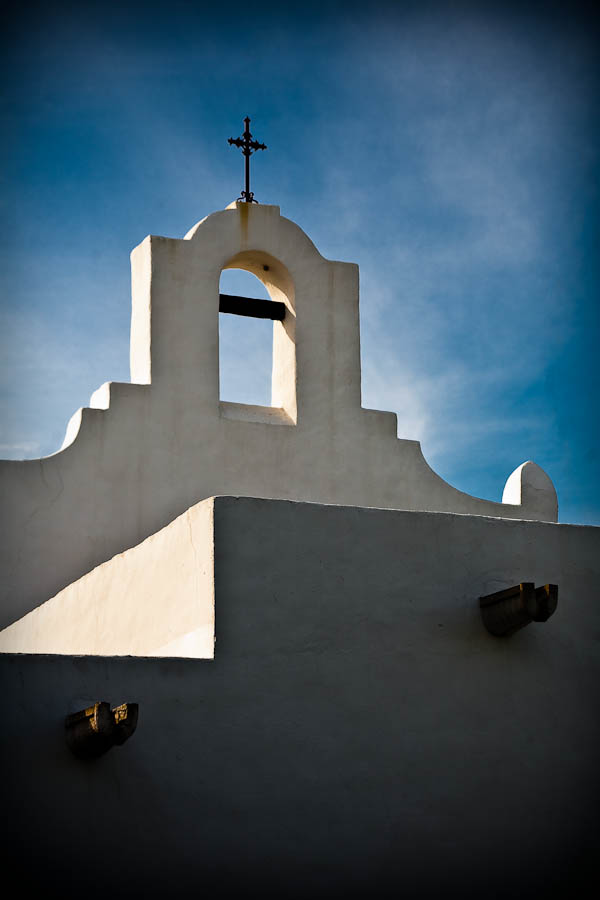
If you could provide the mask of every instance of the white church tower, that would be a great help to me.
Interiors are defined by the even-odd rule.
[[[83,880],[100,894],[126,884],[128,896],[187,896],[200,887],[281,896],[375,895],[393,887],[411,897],[489,894],[490,881],[511,897],[525,875],[530,895],[561,883],[592,861],[596,807],[588,787],[596,779],[600,529],[557,524],[557,497],[549,477],[531,461],[518,466],[507,481],[501,503],[472,497],[451,487],[427,465],[417,441],[397,438],[396,415],[361,407],[358,267],[323,258],[303,231],[275,207],[238,201],[202,220],[181,240],[149,236],[132,252],[131,384],[107,383],[71,418],[62,450],[41,460],[0,463],[1,488],[9,524],[2,545],[0,668],[5,686],[6,780],[15,787],[6,807],[11,858],[25,861],[38,846],[45,887]],[[219,310],[273,319],[272,401],[267,407],[225,402],[219,398]],[[219,279],[226,268],[245,268],[264,283],[271,301],[220,296]],[[71,754],[81,743],[97,759],[82,761]]]
[[[132,252],[131,384],[106,383],[93,394],[89,405],[72,416],[61,452],[40,460],[1,462],[2,491],[14,516],[2,548],[2,625],[8,625],[102,562],[140,542],[205,497],[227,494],[355,506],[445,512],[548,521],[557,520],[557,500],[552,483],[539,467],[530,462],[519,467],[508,480],[502,504],[471,497],[448,485],[428,467],[417,441],[396,438],[396,414],[361,408],[358,266],[324,259],[299,227],[281,215],[278,207],[237,202],[200,222],[181,240],[150,236]],[[273,327],[272,403],[269,408],[224,402],[219,400],[219,278],[225,268],[246,269],[265,284],[273,303],[263,302],[260,314],[274,316]]]

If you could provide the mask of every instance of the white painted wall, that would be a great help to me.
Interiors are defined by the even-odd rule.
[[[84,885],[87,897],[192,897],[201,889],[212,897],[442,897],[481,898],[594,896],[597,878],[600,606],[598,595],[600,528],[454,514],[357,508],[223,496],[214,501],[215,651],[214,660],[0,655],[0,677],[3,687],[3,814],[8,824],[3,847],[24,891],[32,879],[34,895],[54,896],[67,884]],[[64,739],[64,717],[98,700],[139,703],[139,725],[131,740],[89,764],[71,756]],[[533,624],[506,639],[491,637],[482,624],[477,597],[524,580],[559,584],[558,611],[545,623]]]
[[[90,407],[78,411],[70,422],[62,451],[41,460],[0,463],[0,489],[4,505],[5,536],[0,545],[0,626],[14,621],[105,560],[145,539],[202,499],[216,494],[236,494],[361,506],[442,511],[553,521],[557,518],[556,494],[548,477],[531,462],[523,467],[503,504],[478,499],[452,488],[428,467],[417,441],[397,440],[395,414],[361,408],[358,266],[324,259],[305,234],[274,207],[237,203],[203,220],[182,240],[148,237],[132,252],[131,384],[111,383],[94,392]],[[274,323],[273,409],[219,402],[218,329],[219,276],[224,267],[246,268],[263,281],[272,297],[287,304],[286,321]],[[535,481],[535,490],[517,488]]]
[[[100,565],[0,633],[0,653],[213,658],[215,634],[214,604],[224,604],[223,583],[235,580],[240,598],[247,591],[249,602],[270,604],[273,590],[268,586],[279,578],[277,592],[288,591],[302,603],[317,591],[339,603],[336,591],[346,592],[349,583],[376,605],[378,596],[408,598],[418,618],[444,593],[452,617],[472,623],[478,597],[527,581],[559,584],[561,607],[580,589],[592,598],[600,571],[600,529],[455,514],[381,510],[226,497],[202,500],[141,544]],[[367,546],[373,556],[358,573],[356,559],[364,557]],[[333,586],[313,582],[315,564],[321,578],[333,578]],[[291,641],[298,623],[293,614],[288,623]],[[263,542],[252,533],[262,520]],[[332,635],[323,634],[323,640],[333,640]],[[430,652],[425,641],[421,652]]]
[[[141,543],[97,567],[0,632],[0,652],[49,654],[212,658],[214,654],[214,554],[213,499],[209,498],[192,507],[167,526]]]

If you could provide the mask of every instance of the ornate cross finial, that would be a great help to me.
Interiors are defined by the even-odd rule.
[[[266,145],[255,140],[252,140],[252,135],[249,129],[250,121],[250,117],[245,117],[244,121],[245,125],[245,130],[242,137],[228,139],[229,144],[242,148],[242,152],[245,158],[245,190],[242,191],[240,199],[245,200],[245,202],[259,202],[254,199],[254,194],[250,190],[250,157],[254,151],[267,149]]]

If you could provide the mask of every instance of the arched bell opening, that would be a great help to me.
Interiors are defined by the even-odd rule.
[[[250,306],[250,302],[237,301],[238,297],[258,299],[271,303],[270,298],[263,284],[253,275],[245,270],[232,268],[222,271],[219,284],[220,300],[219,329],[219,397],[221,401],[267,406],[271,405],[272,358],[273,352],[272,323],[270,319],[244,315],[231,311]]]
[[[220,279],[219,352],[219,391],[222,410],[231,411],[231,406],[257,406],[284,413],[286,424],[295,424],[297,419],[295,329],[295,297],[292,279],[286,267],[277,260],[263,252],[245,251],[230,259],[223,268]],[[270,416],[268,421],[279,421]]]

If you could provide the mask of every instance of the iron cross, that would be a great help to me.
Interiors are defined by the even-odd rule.
[[[267,149],[266,145],[255,140],[252,140],[252,135],[249,129],[250,121],[250,117],[245,117],[244,121],[245,125],[245,130],[242,137],[228,139],[229,144],[242,148],[242,152],[245,158],[245,190],[242,191],[240,199],[244,200],[249,203],[258,201],[254,200],[254,194],[250,190],[250,157],[254,151]]]

